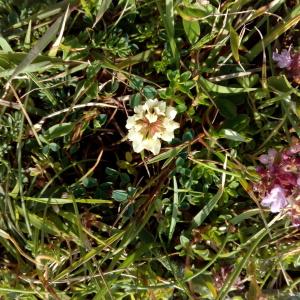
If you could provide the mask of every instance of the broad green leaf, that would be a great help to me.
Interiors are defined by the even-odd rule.
[[[182,18],[183,20],[190,21],[200,20],[200,19],[205,17],[206,16],[207,16],[206,12],[202,10],[198,9],[194,7],[186,7],[182,8],[178,7],[177,10],[177,11]]]
[[[18,197],[20,190],[20,185],[19,181],[17,181],[13,189],[9,194],[9,196],[13,198],[14,199],[16,199]]]
[[[128,195],[127,191],[123,190],[114,190],[112,193],[112,198],[117,201],[120,202],[126,201],[128,199]]]
[[[227,99],[224,97],[219,97],[214,100],[214,101],[216,105],[219,110],[221,115],[226,118],[229,119],[236,117],[237,113],[237,105],[230,100],[232,99]]]
[[[222,125],[222,128],[226,129],[225,128],[234,130],[238,132],[240,132],[244,130],[248,127],[250,122],[250,118],[248,115],[244,114],[238,114],[238,115],[232,118],[228,119],[226,119]]]
[[[248,76],[237,78],[237,80],[242,87],[246,88],[255,86],[259,81],[260,78],[258,74],[250,74],[252,75]]]
[[[194,131],[190,129],[187,129],[182,136],[182,139],[184,142],[191,141],[194,139],[195,135]]]
[[[13,50],[5,38],[1,35],[0,36],[0,46],[4,52],[14,52]]]
[[[181,6],[177,7],[177,11],[180,16],[185,20],[190,21],[200,20],[204,18],[206,19],[204,20],[212,25],[213,19],[206,18],[210,15],[217,12],[217,10],[213,5],[209,4],[202,5],[200,4],[193,4],[195,5]]]
[[[191,73],[190,71],[186,71],[181,74],[180,75],[180,81],[182,85],[183,83],[183,85],[187,83],[189,83],[191,86],[194,85],[193,81],[189,81],[189,80],[191,77]],[[190,86],[189,88],[191,88]]]
[[[188,108],[185,103],[181,103],[176,106],[176,111],[177,109],[178,113],[182,113],[186,111]]]
[[[260,214],[260,209],[257,208],[255,209],[248,210],[244,212],[229,220],[229,222],[235,225],[240,223],[245,220],[251,218],[253,216]]]
[[[224,94],[229,94],[244,93],[257,90],[256,88],[240,88],[225,86],[218,85],[213,83],[208,80],[204,79],[203,77],[199,77],[198,82],[199,87],[204,89],[208,92],[212,92]]]
[[[153,99],[155,98],[157,94],[157,91],[154,87],[147,85],[143,88],[143,93],[146,98],[149,99]]]
[[[246,138],[244,137],[237,132],[231,129],[221,129],[217,134],[217,135],[219,138],[223,138],[234,141],[243,142],[248,142],[252,139]]]
[[[184,235],[180,235],[180,242],[181,246],[185,248],[186,247],[190,244],[190,240],[185,236]]]
[[[92,99],[96,99],[99,91],[99,86],[98,82],[90,82],[88,86],[86,88],[85,94],[91,98]],[[87,84],[87,81],[86,82]]]
[[[216,37],[217,33],[215,32],[213,33],[209,33],[203,36],[197,43],[192,46],[192,50],[198,50],[202,48],[203,46],[211,41]]]
[[[189,41],[192,45],[196,43],[199,37],[200,33],[200,26],[198,21],[189,21],[182,19],[183,25],[184,30]]]
[[[133,108],[136,106],[140,105],[142,100],[142,95],[140,93],[136,93],[136,94],[131,95],[130,100],[130,107]]]
[[[86,177],[84,178],[83,178],[82,182],[83,186],[87,188],[91,188],[97,186],[97,179],[92,177]]]
[[[241,62],[240,61],[239,56],[239,45],[240,41],[239,40],[239,36],[235,30],[231,25],[229,30],[230,34],[230,44],[232,52],[232,54],[237,63]]]
[[[289,92],[293,90],[293,88],[287,79],[286,76],[282,75],[278,76],[273,76],[268,78],[267,83],[268,81],[268,86],[275,90],[279,91],[284,93]]]
[[[65,136],[71,133],[75,125],[74,123],[69,122],[67,123],[57,124],[49,128],[44,134],[44,138],[49,141],[50,141],[57,138]]]

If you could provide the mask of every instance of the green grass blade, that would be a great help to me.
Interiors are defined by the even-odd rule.
[[[12,74],[10,78],[10,80],[11,80],[19,74],[28,66],[34,61],[36,57],[42,53],[42,52],[54,38],[56,35],[61,25],[61,23],[63,18],[62,16],[57,19],[42,37],[34,46],[29,52],[22,62],[18,65]]]
[[[256,88],[240,88],[224,86],[218,85],[213,83],[208,80],[204,79],[203,77],[199,77],[198,82],[199,87],[204,89],[208,92],[213,92],[223,94],[233,94],[244,93],[257,90]]]
[[[239,53],[239,45],[240,43],[239,36],[235,30],[231,25],[229,30],[230,34],[230,47],[231,45],[232,54],[236,62],[238,63],[240,62]]]
[[[53,106],[57,105],[57,100],[54,96],[50,90],[50,88],[46,87],[34,74],[28,73],[28,77],[37,85],[40,90],[46,97]]]
[[[23,196],[24,200],[30,201],[47,204],[50,205],[60,205],[71,204],[74,202],[78,203],[91,204],[98,204],[96,205],[105,204],[111,204],[114,202],[110,200],[94,199],[85,199],[75,198],[77,199],[69,198],[56,198],[48,197],[50,198],[33,197]]]
[[[241,260],[237,265],[233,272],[229,275],[224,284],[218,296],[217,300],[222,300],[226,299],[228,293],[231,287],[234,283],[241,272],[249,260],[251,255],[264,237],[268,235],[269,231],[269,229],[280,217],[280,215],[277,215],[272,221],[268,223],[268,228],[264,228],[254,235],[255,239],[251,238],[251,243],[248,250]]]
[[[222,196],[224,191],[223,187],[220,187],[215,196],[210,199],[208,203],[202,208],[200,212],[196,214],[192,220],[192,222],[190,228],[191,229],[195,228],[200,226],[208,216],[216,205]]]
[[[163,12],[161,5],[158,0],[156,0],[157,5],[162,19],[166,30],[170,47],[175,63],[178,65],[179,61],[179,54],[176,43],[174,35],[175,30],[174,29],[174,5],[173,0],[165,0],[165,12]]]
[[[266,47],[284,33],[292,27],[296,25],[300,20],[300,14],[297,15],[289,18],[284,24],[280,24],[276,26],[275,27],[268,35],[263,38],[263,41],[259,41],[256,45],[253,46],[247,55],[247,58],[251,61],[263,51],[263,44],[265,48]]]
[[[8,52],[14,52],[13,50],[5,38],[1,35],[0,36],[0,47],[1,47],[3,51]]]
[[[76,269],[89,261],[97,255],[105,248],[109,246],[120,239],[124,234],[122,231],[120,232],[115,234],[111,237],[109,238],[105,241],[105,245],[101,245],[94,248],[87,253],[78,260],[74,262],[67,268],[57,275],[54,280],[59,280],[65,277],[66,276],[68,276]]]
[[[100,21],[104,14],[108,9],[112,1],[113,0],[98,0],[98,3],[100,3],[99,7],[94,24],[93,25],[93,29],[99,21]]]
[[[172,212],[171,221],[168,238],[170,242],[172,238],[174,233],[176,224],[178,219],[178,217],[177,217],[179,212],[178,207],[179,201],[178,186],[175,175],[173,178],[173,185],[174,191]]]

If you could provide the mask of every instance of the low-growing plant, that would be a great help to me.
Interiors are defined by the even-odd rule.
[[[0,205],[1,209],[0,228],[0,299],[129,299],[296,299],[299,295],[299,196],[300,184],[299,75],[299,31],[300,1],[253,1],[183,0],[149,1],[121,0],[83,1],[28,1],[0,1],[0,94]]]

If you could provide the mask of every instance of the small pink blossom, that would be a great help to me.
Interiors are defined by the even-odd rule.
[[[280,53],[273,52],[273,56],[272,57],[274,61],[276,61],[279,68],[287,68],[287,69],[291,66],[292,60],[292,56],[291,58],[290,51],[285,49]]]
[[[266,207],[270,207],[270,209],[272,213],[276,213],[280,212],[283,208],[287,206],[288,202],[286,198],[284,190],[278,185],[277,185],[273,187],[273,188],[267,196],[265,196],[261,203],[262,205]]]
[[[259,158],[259,160],[262,164],[267,165],[273,164],[277,154],[277,151],[276,150],[271,148],[271,149],[268,150],[268,154],[261,155]]]
[[[289,156],[290,155],[296,154],[300,152],[300,144],[296,144],[292,146],[291,146],[288,152]]]
[[[294,139],[291,146],[283,149],[275,154],[275,149],[270,149],[267,154],[260,156],[258,160],[262,163],[256,169],[260,177],[260,181],[254,184],[253,188],[255,192],[257,192],[262,200],[262,206],[269,207],[272,213],[276,213],[281,212],[283,208],[287,207],[286,212],[290,217],[293,226],[300,227],[300,140]]]

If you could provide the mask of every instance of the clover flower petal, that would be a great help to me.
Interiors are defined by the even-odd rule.
[[[135,123],[136,121],[134,116],[129,116],[127,120],[126,128],[129,129],[133,128],[135,125]]]
[[[168,106],[166,110],[166,115],[170,120],[174,120],[175,117],[177,113],[176,109],[170,106]]]
[[[143,148],[151,152],[155,155],[156,155],[160,152],[161,146],[161,141],[160,143],[159,139],[146,139],[144,140],[143,141]]]
[[[175,122],[174,119],[177,113],[175,107],[167,106],[165,102],[154,99],[150,99],[142,105],[137,105],[134,109],[135,114],[127,119],[126,127],[128,130],[128,138],[133,144],[133,150],[139,153],[145,149],[151,152],[155,155],[159,153],[161,148],[161,140],[169,142],[174,138],[174,130],[179,128],[179,123]]]

